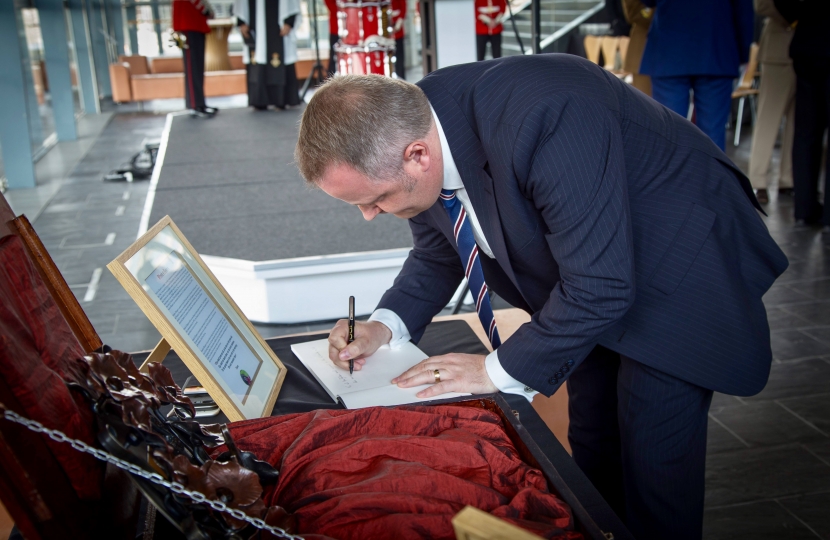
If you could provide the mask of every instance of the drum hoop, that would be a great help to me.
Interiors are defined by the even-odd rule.
[[[380,8],[385,7],[389,7],[392,3],[389,1],[382,1],[364,2],[352,0],[347,1],[343,1],[337,0],[337,7],[343,9],[352,9],[356,8],[359,9],[365,7],[376,7]]]
[[[335,52],[340,53],[350,54],[354,52],[361,52],[365,53],[378,52],[395,52],[395,46],[381,45],[374,42],[370,45],[356,45],[341,43],[339,42],[334,45]]]

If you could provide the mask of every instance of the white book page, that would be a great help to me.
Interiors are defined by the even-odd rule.
[[[391,384],[391,380],[428,357],[412,343],[408,342],[394,349],[386,345],[367,358],[363,368],[350,375],[347,369],[338,368],[328,357],[328,341],[324,339],[303,343],[295,344],[290,347],[294,353],[335,401],[339,396],[349,409],[373,406],[401,404],[427,400],[415,397],[415,394],[427,386],[404,389]],[[444,398],[470,394],[443,394],[439,398]]]
[[[453,392],[427,398],[422,398],[416,397],[417,393],[429,387],[431,385],[424,385],[408,388],[401,388],[396,385],[390,384],[385,386],[372,389],[350,393],[341,397],[347,409],[357,409],[375,406],[390,406],[415,403],[439,399],[443,399],[471,395],[468,393],[457,393]]]

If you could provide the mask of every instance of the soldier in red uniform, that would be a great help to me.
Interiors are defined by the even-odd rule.
[[[206,20],[213,17],[213,10],[208,0],[172,0],[172,11],[173,31],[182,33],[186,38],[183,50],[185,81],[185,95],[186,105],[192,115],[204,118],[211,118],[218,110],[205,105],[204,88],[205,47],[206,35],[210,30]]]
[[[399,79],[404,80],[406,75],[404,38],[405,36],[404,26],[407,10],[407,0],[392,0],[390,14],[390,19],[393,26],[393,36],[395,40],[396,52],[395,73]]]
[[[329,26],[330,36],[329,34],[330,43],[329,60],[327,74],[330,76],[336,73],[337,69],[337,61],[336,54],[334,50],[334,45],[339,41],[339,31],[337,15],[337,4],[336,0],[324,0],[329,13]]]
[[[491,46],[492,57],[497,58],[501,57],[501,47],[503,26],[501,22],[504,16],[506,9],[506,4],[505,0],[475,0],[477,55],[479,61],[484,60],[488,41]]]

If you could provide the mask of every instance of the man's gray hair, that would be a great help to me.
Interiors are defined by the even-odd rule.
[[[374,75],[343,75],[330,78],[317,90],[305,109],[300,124],[299,137],[295,152],[295,159],[304,178],[311,183],[318,183],[327,168],[332,165],[348,165],[372,179],[383,180],[398,178],[402,172],[404,149],[414,141],[426,137],[432,125],[431,109],[425,94],[418,86],[395,79]]]

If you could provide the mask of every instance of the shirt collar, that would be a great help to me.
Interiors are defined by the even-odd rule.
[[[464,185],[454,161],[445,135],[435,110],[430,105],[433,118],[436,124],[441,146],[443,162],[443,189],[454,190],[463,189]]]

